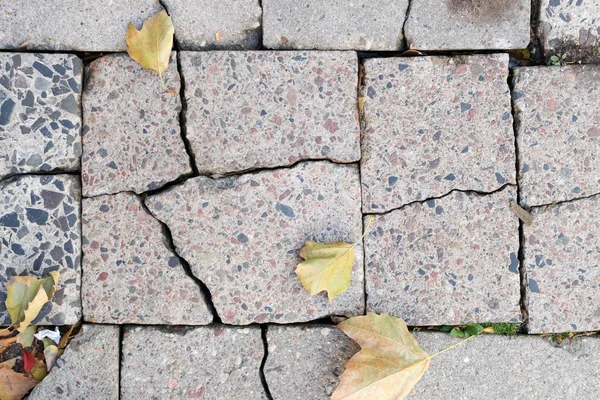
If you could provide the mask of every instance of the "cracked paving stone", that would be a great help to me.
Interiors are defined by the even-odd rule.
[[[181,176],[192,172],[189,158],[180,134],[179,113],[181,109],[180,95],[167,92],[162,86],[156,72],[144,69],[127,55],[107,55],[93,62],[89,71],[89,76],[83,96],[83,112],[84,118],[82,171],[83,193],[85,197],[128,191],[139,193],[157,189]],[[168,70],[162,74],[167,88],[179,92],[180,80],[173,51]]]
[[[182,52],[180,56],[187,101],[187,134],[200,172],[217,175],[257,168],[287,166],[303,159],[328,159],[341,162],[354,162],[360,159],[360,132],[357,113],[357,94],[356,87],[358,60],[355,52],[298,52],[252,51],[248,52]]]
[[[508,183],[515,183],[515,155],[513,125],[509,87],[507,83],[509,57],[505,54],[452,57],[431,57],[370,59],[365,61],[365,84],[362,89],[364,122],[362,144],[361,174],[363,190],[363,211],[380,213],[413,202],[441,196],[454,189],[491,192]]]
[[[30,400],[66,399],[106,400],[119,400],[119,345],[120,335],[119,326],[82,324],[81,333],[72,340],[47,377],[38,384],[28,398]]]
[[[518,176],[521,193],[520,201],[524,205],[530,206],[543,205],[588,196],[600,192],[600,126],[598,116],[600,105],[600,66],[584,65],[573,65],[561,68],[537,67],[516,68],[514,72],[514,90],[515,118],[517,122],[517,142],[519,149],[519,171]]]
[[[83,200],[83,269],[82,296],[85,319],[97,323],[112,323],[202,325],[212,322],[212,314],[199,287],[185,272],[178,258],[167,246],[161,224],[143,209],[140,201],[134,194],[118,194],[111,196],[102,196]]]
[[[365,245],[367,310],[378,313],[384,312],[405,319],[409,325],[458,325],[464,323],[497,322],[517,322],[521,321],[520,300],[520,279],[518,258],[519,242],[518,219],[509,207],[509,201],[516,198],[516,190],[507,186],[502,190],[486,196],[454,192],[440,199],[410,205],[383,215],[376,216],[364,241]]]
[[[45,277],[52,271],[57,271],[61,274],[53,300],[45,305],[36,320],[42,325],[73,325],[81,318],[80,284],[81,275],[80,264],[80,187],[78,177],[69,175],[48,175],[46,176],[22,176],[9,179],[0,183],[0,299],[0,325],[10,325],[10,319],[4,301],[6,297],[6,286],[11,277],[18,275]]]
[[[355,165],[340,165],[323,161],[301,163],[292,168],[272,170],[215,180],[205,177],[191,178],[181,185],[147,199],[146,203],[153,214],[170,227],[177,252],[188,261],[194,274],[208,287],[218,314],[224,323],[239,325],[273,322],[278,323],[304,322],[331,315],[359,315],[364,311],[362,246],[358,244],[355,249],[356,258],[350,289],[330,303],[325,292],[310,297],[294,273],[300,260],[297,253],[307,240],[328,243],[340,241],[354,243],[360,240],[362,231],[358,169]]]
[[[527,293],[529,317],[529,333],[540,333],[580,331],[600,331],[600,239],[598,234],[600,195],[589,198],[547,207],[536,208],[532,210],[534,218],[532,226],[524,226],[524,262],[527,269],[528,283]]]
[[[259,327],[239,328],[212,326],[213,327],[182,328],[126,327],[123,343],[123,354],[121,374],[121,399],[126,400],[151,399],[196,399],[214,400],[231,399],[266,400],[267,398],[260,380],[259,370],[264,354],[264,348]]]
[[[0,122],[0,179],[10,175],[54,170],[71,171],[78,170],[81,153],[81,115],[80,110],[82,70],[82,62],[77,56],[63,54],[0,53]]]

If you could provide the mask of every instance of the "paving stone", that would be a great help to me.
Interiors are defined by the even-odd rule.
[[[596,63],[600,61],[600,53],[597,49],[600,45],[600,3],[593,0],[564,1],[556,0],[540,0],[539,4],[540,8],[538,29],[538,33],[545,56],[549,58],[551,55],[566,56],[566,61],[579,61]]]
[[[196,328],[177,328],[173,329],[143,327],[127,328],[124,336],[121,387],[121,396],[122,400],[153,399],[189,399],[200,398],[208,400],[235,399],[267,399],[259,375],[259,370],[264,354],[264,349],[260,328],[225,328],[221,326]]]
[[[81,154],[81,142],[80,138],[81,124],[80,106],[82,71],[82,61],[74,55],[50,54],[0,53],[0,101],[0,179],[9,175],[54,170],[71,171],[79,169],[79,158]],[[2,13],[0,4],[0,21]]]
[[[0,300],[0,325],[10,325],[10,319],[4,301],[6,297],[6,286],[11,277],[18,275],[45,277],[52,271],[59,271],[60,278],[53,300],[45,305],[36,321],[41,324],[68,325],[76,323],[81,318],[80,284],[81,275],[80,264],[80,196],[79,177],[67,175],[21,176],[0,182]]]
[[[140,29],[144,20],[162,9],[158,0],[106,0],[84,1],[62,0],[29,0],[25,1],[0,1],[0,49],[57,50],[67,50],[96,52],[109,51],[114,52],[126,50],[125,34],[128,23],[132,22]]]
[[[523,49],[527,47],[530,41],[530,26],[531,0],[412,0],[408,17],[405,26],[405,34],[408,45],[412,48],[422,50],[463,50],[486,49],[494,50],[509,49]]]
[[[309,0],[263,0],[263,43],[266,48],[287,49],[364,50],[400,50],[403,45],[403,27],[409,0],[363,0],[348,2],[338,0],[323,2],[317,2]]]
[[[220,174],[256,168],[288,166],[302,159],[325,158],[342,162],[357,161],[360,157],[360,132],[357,115],[357,93],[356,89],[358,62],[355,52],[286,52],[257,51],[253,52],[181,52],[182,72],[185,78],[187,103],[187,136],[195,154],[196,162],[201,173]]]
[[[83,97],[83,113],[84,117],[82,173],[83,196],[91,196],[128,191],[139,193],[160,188],[165,184],[191,172],[190,161],[180,134],[179,113],[181,109],[180,97],[164,90],[156,73],[142,68],[127,55],[109,55],[93,61],[89,73],[89,77]],[[169,68],[163,75],[167,87],[178,92],[180,87],[180,78],[176,67],[175,53],[172,53]]]
[[[441,196],[455,189],[492,192],[507,183],[515,183],[515,155],[509,87],[507,83],[508,69],[508,56],[504,54],[455,57],[432,57],[369,59],[365,62],[366,78],[362,91],[365,102],[363,106],[364,125],[363,129],[361,171],[363,190],[363,211],[368,212],[383,212],[413,202]]]
[[[231,49],[255,49],[261,47],[261,23],[262,11],[258,0],[162,0],[173,20],[175,28],[175,36],[182,50]]]
[[[517,143],[519,147],[519,180],[522,203],[531,206],[546,204],[588,196],[600,192],[600,180],[597,176],[600,172],[600,126],[598,122],[597,111],[600,106],[600,66],[578,65],[561,68],[537,67],[517,68],[514,72],[514,89],[515,117],[517,121]]]
[[[120,335],[118,326],[83,324],[80,334],[72,340],[47,377],[39,383],[27,399],[31,400],[64,399],[115,400],[119,399],[119,345]]]
[[[415,204],[375,217],[365,239],[367,310],[378,313],[385,312],[406,320],[409,325],[455,325],[474,322],[520,322],[520,281],[518,255],[519,245],[518,220],[509,207],[509,201],[516,198],[516,190],[509,186],[498,192],[484,196],[455,192],[443,198]]]
[[[600,224],[597,210],[600,206],[600,195],[589,198],[553,206],[533,209],[534,223],[530,226],[525,226],[524,260],[529,280],[528,288],[529,332],[536,333],[578,331],[600,331],[600,267],[599,263],[600,241],[597,228]]]
[[[344,370],[345,364],[351,356],[359,351],[360,347],[341,331],[333,327],[321,326],[281,326],[271,325],[268,330],[267,336],[269,353],[264,369],[265,377],[272,396],[274,400],[288,400],[292,399],[305,400],[327,400],[339,383],[339,377]]]
[[[110,196],[102,196],[83,200],[83,270],[82,297],[85,320],[101,323],[114,323],[204,325],[212,322],[212,314],[199,287],[185,272],[177,256],[167,247],[161,224],[143,209],[141,201],[133,194],[118,194]]]
[[[152,213],[169,226],[178,253],[189,262],[193,273],[208,287],[218,314],[224,323],[239,325],[273,322],[280,323],[303,322],[331,315],[356,315],[364,312],[362,248],[359,244],[355,249],[356,259],[352,275],[352,283],[348,291],[329,303],[325,292],[311,297],[304,289],[294,272],[301,259],[296,254],[306,241],[326,243],[342,241],[353,243],[360,240],[362,230],[358,173],[356,165],[339,165],[324,161],[302,163],[292,168],[266,171],[216,180],[205,177],[191,178],[183,184],[158,195],[150,197],[145,201]]]

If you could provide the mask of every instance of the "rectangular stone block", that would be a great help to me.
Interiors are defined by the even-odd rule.
[[[217,175],[259,168],[286,166],[304,159],[328,159],[341,162],[352,162],[360,159],[360,133],[357,111],[357,85],[358,60],[355,52],[289,52],[258,51],[254,52],[184,52],[180,55],[187,102],[187,134],[200,172]]]
[[[454,189],[491,192],[508,183],[516,183],[514,136],[509,87],[507,81],[509,60],[506,54],[452,57],[433,57],[369,59],[365,61],[365,83],[361,91],[363,100],[363,119],[361,173],[363,204],[363,211],[380,213],[414,202],[444,195]]]

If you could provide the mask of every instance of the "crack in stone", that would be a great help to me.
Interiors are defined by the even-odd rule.
[[[573,203],[583,200],[589,199],[600,195],[600,192],[598,192],[593,194],[566,200],[563,200],[545,204],[529,206],[528,208],[531,210],[539,208],[553,207],[564,204]]]
[[[1,179],[0,180],[0,184],[7,182],[14,178],[25,177],[30,176],[34,177],[35,176],[52,176],[63,175],[76,176],[80,177],[81,175],[80,171],[67,170],[61,169],[54,169],[50,171],[41,171],[20,173],[10,174]]]
[[[411,11],[412,3],[413,0],[408,0],[408,5],[406,10],[405,19],[402,26],[402,36],[403,38],[401,44],[403,49],[405,50],[409,50],[410,48],[410,44],[406,35],[406,25]]]
[[[261,325],[261,336],[263,343],[264,349],[264,353],[262,361],[259,370],[260,379],[264,389],[266,395],[269,400],[273,400],[273,397],[271,393],[265,376],[264,369],[268,356],[268,343],[267,339],[268,325]]]

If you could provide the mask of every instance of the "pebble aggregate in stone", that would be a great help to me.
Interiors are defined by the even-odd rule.
[[[191,278],[187,276],[179,260],[174,253],[167,248],[161,224],[143,209],[140,201],[134,194],[119,194],[111,196],[102,196],[83,200],[83,268],[82,297],[85,320],[100,323],[114,323],[204,325],[212,322],[212,314],[206,303],[201,290]]]
[[[492,191],[507,183],[515,183],[515,153],[509,88],[507,83],[508,69],[508,56],[504,54],[455,57],[386,58],[365,60],[366,80],[361,92],[364,99],[361,173],[363,189],[363,211],[368,212],[383,212],[409,203],[443,195],[454,189],[485,191]]]
[[[207,400],[237,399],[260,400],[267,399],[259,375],[259,370],[264,354],[264,349],[260,328],[227,328],[220,326],[195,328],[164,328],[144,327],[126,328],[123,343],[123,355],[121,375],[121,399],[126,400],[151,399],[194,399],[199,398]]]
[[[39,383],[28,398],[30,400],[67,399],[104,400],[119,400],[119,343],[120,335],[118,326],[83,324],[80,334],[71,341],[62,356],[60,356],[48,376]]]
[[[187,103],[187,135],[201,173],[220,174],[256,168],[286,166],[302,159],[325,158],[341,162],[353,162],[360,158],[360,132],[357,115],[357,93],[356,89],[358,62],[356,52],[291,52],[255,51],[251,52],[181,52],[181,60]]]
[[[74,55],[50,54],[0,53],[0,179],[9,175],[54,170],[71,171],[79,169],[79,158],[81,154],[81,142],[80,138],[81,124],[80,106],[82,71],[82,61]],[[2,13],[0,4],[0,22]]]
[[[518,176],[521,192],[520,200],[524,205],[532,206],[584,197],[600,192],[600,127],[598,113],[600,106],[600,67],[589,65],[575,65],[566,67],[535,67],[517,68],[514,72],[514,90],[513,94],[517,124],[517,141],[519,148],[519,172]]]
[[[486,196],[455,192],[443,198],[407,206],[384,215],[376,216],[365,239],[367,310],[378,313],[385,312],[406,320],[409,325],[454,325],[477,322],[520,322],[520,294],[518,219],[509,208],[509,201],[516,198],[516,190],[509,186],[500,191]]]
[[[180,134],[179,115],[181,108],[180,96],[163,90],[157,72],[144,69],[127,55],[107,55],[93,62],[89,72],[89,77],[83,97],[83,113],[84,117],[82,173],[83,196],[93,196],[128,191],[139,193],[160,188],[165,184],[191,172],[190,161]],[[175,53],[172,53],[169,68],[163,75],[166,86],[177,93],[180,88],[180,78],[176,67]]]
[[[6,294],[6,286],[10,278],[17,275],[44,277],[48,276],[50,271],[58,271],[61,275],[52,302],[45,304],[38,318],[40,324],[70,325],[75,323],[81,318],[80,284],[81,275],[80,264],[80,251],[81,247],[80,234],[80,187],[78,177],[67,175],[23,176],[8,179],[0,183],[0,299],[0,325],[10,325],[10,319],[4,301]]]
[[[595,196],[590,198],[548,207],[535,208],[532,212],[535,220],[531,226],[524,226],[524,262],[527,269],[528,287],[529,333],[538,333],[577,331],[600,331],[600,239],[598,235],[600,196]]]
[[[303,163],[291,168],[274,170],[215,180],[205,177],[191,178],[183,184],[146,200],[148,207],[155,216],[169,226],[178,253],[189,262],[193,272],[209,289],[218,314],[224,323],[239,325],[273,322],[278,323],[304,322],[331,315],[356,315],[364,312],[362,247],[358,244],[355,249],[356,258],[350,289],[330,303],[325,292],[312,297],[304,289],[294,272],[300,260],[296,253],[309,240],[325,243],[342,241],[352,243],[360,240],[362,227],[360,208],[360,192],[358,172],[356,165],[339,165],[324,161]]]
[[[402,48],[404,23],[409,0],[362,0],[350,2],[337,0],[333,1],[319,2],[308,0],[263,0],[263,42],[265,47],[279,49],[361,50],[398,50]]]

